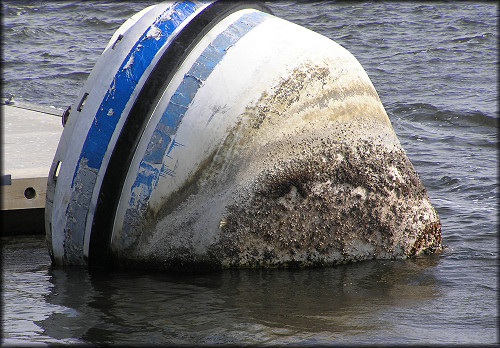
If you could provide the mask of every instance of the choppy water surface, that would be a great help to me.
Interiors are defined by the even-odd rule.
[[[374,83],[402,144],[420,176],[442,221],[443,243],[448,247],[441,255],[405,261],[374,261],[323,269],[295,270],[244,270],[185,276],[120,272],[105,275],[91,274],[83,270],[52,268],[43,236],[2,238],[2,316],[2,344],[52,343],[209,344],[223,343],[370,344],[490,344],[498,342],[498,175],[497,171],[498,91],[498,6],[494,3],[400,3],[298,2],[268,2],[275,15],[325,35],[347,48],[361,63]],[[154,2],[22,2],[4,1],[2,7],[3,93],[16,95],[16,99],[64,108],[71,104],[113,32],[130,16]]]

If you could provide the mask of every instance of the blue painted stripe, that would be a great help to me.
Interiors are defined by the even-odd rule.
[[[126,234],[137,216],[138,210],[144,209],[145,205],[156,186],[160,176],[175,176],[175,171],[164,166],[163,160],[175,146],[184,146],[175,142],[175,135],[184,116],[197,92],[214,69],[224,57],[230,46],[234,45],[237,41],[252,29],[264,21],[268,15],[261,12],[251,12],[243,15],[223,32],[216,37],[201,54],[185,75],[181,83],[171,98],[149,141],[147,149],[138,170],[136,179],[131,189],[130,207],[126,212],[123,230]]]
[[[150,27],[142,34],[123,61],[98,109],[83,145],[79,160],[74,172],[72,186],[81,164],[84,159],[88,167],[99,170],[112,135],[125,107],[129,100],[138,82],[158,51],[165,43],[174,30],[190,15],[196,11],[198,5],[189,1],[175,3],[157,17]]]

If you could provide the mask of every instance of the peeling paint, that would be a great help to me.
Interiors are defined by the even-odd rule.
[[[135,240],[140,234],[142,219],[137,217],[144,215],[148,205],[149,197],[159,181],[160,176],[175,176],[175,169],[161,166],[161,170],[145,170],[145,168],[159,167],[163,162],[165,158],[175,146],[183,146],[175,141],[175,134],[186,112],[198,91],[203,85],[203,83],[226,53],[225,48],[238,40],[266,18],[266,14],[258,12],[244,14],[219,35],[213,39],[212,43],[207,47],[185,75],[169,102],[150,139],[134,183],[131,188],[132,195],[129,201],[129,207],[125,213],[124,223],[120,237],[122,241],[120,245],[133,245]],[[141,187],[140,195],[135,194],[137,187]]]
[[[157,27],[153,25],[154,26],[151,26],[149,30],[146,34],[146,38],[149,39],[149,38],[153,38],[158,41],[159,40],[160,40],[162,35],[162,31]],[[162,15],[162,18],[161,16],[160,20],[164,20]]]
[[[88,100],[80,113],[75,127],[66,127],[63,133],[64,143],[59,145],[54,161],[63,165],[55,187],[50,187],[49,197],[54,192],[53,202],[47,212],[47,227],[52,230],[46,236],[52,239],[48,244],[53,248],[52,257],[57,263],[68,264],[85,264],[85,243],[88,243],[95,203],[91,199],[99,192],[100,179],[106,169],[106,157],[113,148],[112,140],[122,118],[122,114],[130,100],[134,98],[134,92],[138,86],[138,81],[154,58],[157,50],[167,43],[167,38],[183,20],[196,11],[198,5],[188,2],[158,5],[158,15],[149,19],[146,25],[141,24],[140,28],[145,28],[135,33],[127,34],[121,41],[120,48],[127,47],[127,51],[120,65],[111,64],[113,73],[106,72],[109,87],[103,90],[102,82],[96,74],[103,72],[103,60],[116,55],[123,56],[121,50],[106,49],[96,67],[97,71],[92,71],[88,81],[100,81],[97,85],[88,84]],[[146,39],[151,24],[162,31],[161,40]],[[162,12],[175,10],[176,14],[170,22],[160,20]],[[64,181],[67,187],[60,187]],[[101,90],[102,96],[95,91]],[[67,167],[72,173],[66,172]],[[119,30],[126,30],[123,26]],[[69,142],[69,135],[73,138]],[[100,168],[104,162],[104,168]]]
[[[123,67],[122,70],[125,70],[130,68],[134,61],[134,55],[131,55],[126,63]]]

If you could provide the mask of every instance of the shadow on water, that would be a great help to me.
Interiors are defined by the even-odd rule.
[[[45,297],[48,303],[66,308],[35,323],[44,330],[44,334],[58,340],[73,338],[92,344],[121,343],[170,344],[267,343],[304,343],[338,342],[353,335],[382,330],[386,322],[379,317],[392,307],[418,306],[419,302],[440,296],[432,268],[439,262],[436,256],[409,261],[370,261],[324,269],[283,270],[276,269],[234,270],[204,274],[176,275],[153,273],[122,272],[109,274],[90,274],[82,269],[63,269],[51,268],[49,272],[52,289]]]

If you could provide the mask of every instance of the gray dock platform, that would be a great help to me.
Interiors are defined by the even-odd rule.
[[[62,110],[25,103],[18,102],[14,104],[1,105],[2,129],[2,151],[1,196],[2,236],[26,233],[44,233],[44,218],[45,196],[48,173],[63,129],[61,120]]]

